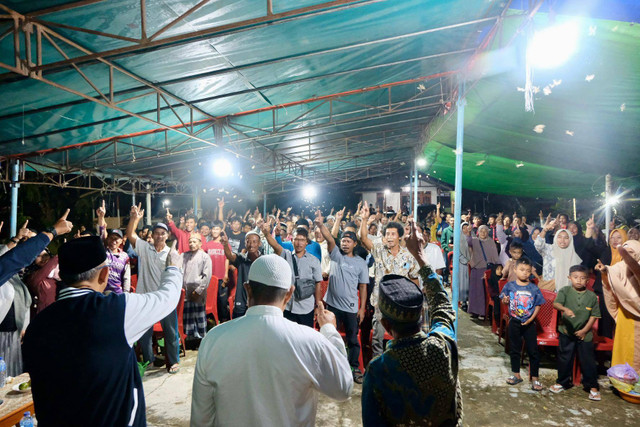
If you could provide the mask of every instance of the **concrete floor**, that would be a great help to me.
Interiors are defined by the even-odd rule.
[[[460,380],[462,387],[465,413],[464,424],[468,426],[497,426],[524,423],[535,426],[631,426],[639,424],[640,406],[623,401],[611,391],[606,377],[600,376],[603,401],[599,402],[588,401],[587,393],[577,387],[556,395],[546,391],[539,393],[531,391],[528,380],[514,387],[507,385],[505,380],[510,374],[509,359],[486,323],[471,320],[466,313],[462,313],[459,321],[460,337]],[[197,353],[189,350],[181,365],[181,371],[176,375],[167,375],[164,370],[155,369],[147,372],[144,379],[148,422],[150,426],[189,426],[191,386]],[[356,385],[351,400],[339,403],[320,396],[316,426],[361,426],[360,404],[361,386]],[[543,385],[547,387],[554,383],[556,377],[553,352],[544,355],[540,374]],[[522,368],[523,378],[526,374],[526,366]]]

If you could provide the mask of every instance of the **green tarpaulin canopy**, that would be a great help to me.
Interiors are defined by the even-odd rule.
[[[479,60],[476,69],[490,75],[473,84],[468,82],[467,106],[465,111],[463,187],[472,190],[509,195],[536,197],[566,197],[587,198],[603,192],[603,175],[610,173],[616,179],[632,178],[626,184],[636,184],[640,169],[638,143],[640,131],[640,110],[638,102],[640,91],[640,27],[631,23],[591,19],[579,19],[580,35],[578,50],[561,67],[551,70],[535,70],[533,80],[535,89],[535,112],[526,112],[524,105],[525,70],[524,59],[524,36],[520,36],[508,49],[501,50],[500,41],[506,44],[523,19],[506,20],[501,34],[496,37],[492,52]],[[452,184],[455,173],[456,113],[450,112],[430,125],[429,140],[423,152],[431,165],[423,171]],[[550,15],[538,14],[533,28],[540,29],[550,25]],[[574,18],[556,16],[557,24]],[[523,59],[514,63],[513,57]]]

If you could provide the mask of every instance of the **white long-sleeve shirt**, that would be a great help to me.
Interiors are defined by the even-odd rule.
[[[318,332],[306,326],[299,325],[284,318],[282,310],[274,306],[260,305],[249,308],[244,316],[216,327],[207,334],[200,345],[193,384],[191,415],[191,426],[312,426],[315,422],[318,392],[340,401],[349,399],[353,386],[353,380],[343,341],[333,325],[327,324]]]
[[[160,281],[160,286],[158,290],[142,294],[129,293],[121,294],[125,299],[124,333],[128,343],[131,347],[152,326],[176,309],[182,288],[183,276],[181,271],[178,267],[168,266],[162,274]],[[57,300],[77,297],[96,291],[86,288],[79,288],[67,287],[60,291]]]

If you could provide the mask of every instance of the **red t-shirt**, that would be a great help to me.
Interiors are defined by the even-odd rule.
[[[203,242],[202,248],[206,253],[210,255],[212,262],[212,275],[216,276],[218,279],[222,279],[226,276],[225,266],[225,262],[226,258],[224,252],[224,247],[220,242],[212,241],[207,242]]]

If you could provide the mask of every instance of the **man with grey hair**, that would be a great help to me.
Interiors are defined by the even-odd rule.
[[[41,425],[146,426],[144,395],[135,353],[132,346],[154,323],[166,317],[177,305],[182,282],[179,256],[175,250],[168,257],[158,290],[142,294],[103,294],[108,282],[109,262],[105,248],[99,236],[77,238],[62,245],[59,251],[60,278],[67,287],[59,291],[57,300],[33,320],[24,337],[23,351],[25,367],[31,378],[35,410]],[[61,392],[61,385],[66,385],[65,391]]]
[[[294,291],[291,281],[291,270],[287,261],[273,254],[259,257],[252,264],[244,288],[248,296],[248,309],[245,316],[217,326],[208,333],[201,343],[195,370],[192,395],[191,426],[287,426],[314,425],[317,406],[317,391],[339,401],[348,400],[352,390],[353,381],[342,338],[336,329],[336,317],[319,303],[315,313],[321,332],[284,319],[283,312]]]

